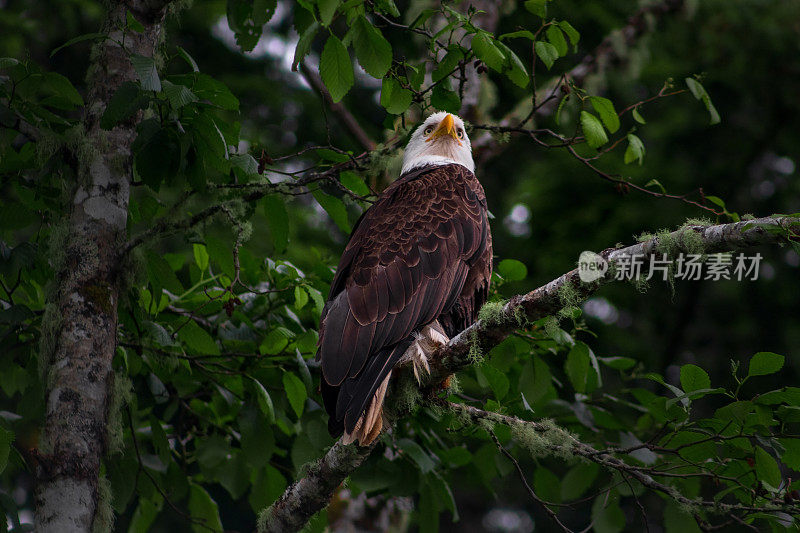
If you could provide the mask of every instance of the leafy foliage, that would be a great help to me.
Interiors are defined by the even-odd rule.
[[[657,137],[664,130],[655,108],[642,117],[647,98],[619,99],[603,96],[597,86],[558,80],[580,60],[571,56],[587,38],[559,16],[555,2],[528,0],[515,13],[509,34],[481,27],[476,11],[460,12],[447,5],[421,11],[411,22],[392,0],[367,3],[326,0],[292,3],[228,1],[220,12],[240,51],[256,53],[265,31],[297,31],[292,70],[307,58],[319,59],[319,74],[333,102],[368,108],[367,89],[387,114],[385,144],[366,156],[328,128],[315,110],[296,118],[289,109],[318,105],[303,92],[287,105],[285,124],[264,135],[254,121],[266,104],[280,108],[289,82],[256,93],[234,68],[249,69],[240,56],[208,56],[176,28],[161,57],[129,56],[138,79],[121,84],[98,120],[106,132],[124,123],[137,123],[128,224],[133,250],[126,260],[127,280],[120,300],[115,395],[120,412],[110,414],[110,450],[103,462],[119,524],[134,532],[189,523],[194,531],[244,530],[332,444],[318,391],[317,324],[343,238],[396,167],[396,152],[412,119],[435,108],[459,113],[465,100],[466,70],[474,69],[486,93],[514,101],[556,104],[558,113],[549,133],[525,132],[547,150],[570,147],[581,162],[594,166],[596,156],[644,166]],[[736,363],[722,371],[709,360],[655,362],[641,349],[608,349],[602,327],[585,308],[571,307],[565,315],[527,326],[484,355],[483,363],[460,374],[457,387],[434,393],[380,441],[390,451],[372,455],[347,484],[351,495],[416,497],[415,523],[434,530],[442,515],[458,521],[461,487],[486,495],[506,491],[517,460],[544,502],[573,505],[572,527],[620,532],[643,506],[673,531],[720,523],[719,505],[730,505],[745,522],[780,530],[796,527],[796,518],[776,511],[798,501],[800,390],[781,374],[797,361],[790,353],[756,352],[745,369]],[[28,487],[35,466],[38,429],[43,421],[47,356],[58,313],[47,305],[58,270],[64,268],[63,243],[77,169],[91,158],[80,120],[87,96],[77,79],[55,72],[63,63],[38,64],[50,51],[0,59],[0,183],[0,339],[0,475],[3,487]],[[680,504],[615,470],[565,454],[547,453],[547,443],[497,424],[466,421],[442,405],[464,403],[527,421],[550,419],[582,441],[609,453],[696,503]],[[503,233],[492,298],[495,303],[561,272],[534,268],[525,246],[511,245]],[[685,77],[687,92],[666,81],[650,100],[684,92],[701,101],[715,125],[721,118],[699,78]],[[54,34],[49,44],[56,59],[110,36],[86,32],[78,37]],[[29,493],[21,503],[0,490],[0,504],[14,530],[24,530],[19,511],[32,505]],[[735,218],[722,199],[705,194],[714,216]],[[309,524],[318,530],[337,519],[334,508]],[[575,245],[554,247],[541,255],[574,256]],[[624,235],[597,233],[594,247],[628,237]],[[131,14],[122,34],[141,31],[143,25]],[[564,210],[563,216],[598,221],[599,215]],[[210,63],[229,61],[233,73],[207,70]],[[574,233],[535,219],[569,242]],[[625,173],[620,192],[641,182]],[[304,124],[286,142],[291,120]],[[534,180],[525,185],[540,195],[547,189]],[[543,95],[541,75],[555,80]],[[493,221],[496,236],[507,219],[499,217]],[[157,240],[166,227],[173,236]],[[612,153],[626,141],[624,154]]]

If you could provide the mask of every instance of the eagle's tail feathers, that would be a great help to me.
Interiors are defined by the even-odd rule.
[[[375,392],[367,408],[358,420],[352,432],[345,432],[342,438],[342,444],[350,444],[357,441],[362,446],[368,446],[380,435],[383,425],[383,403],[391,376],[391,370],[386,376]]]

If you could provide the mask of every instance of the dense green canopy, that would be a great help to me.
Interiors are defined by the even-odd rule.
[[[99,490],[102,522],[118,531],[253,530],[258,516],[332,444],[318,390],[319,370],[315,360],[318,320],[335,266],[353,223],[379,192],[398,176],[402,147],[415,123],[436,108],[460,113],[470,123],[479,177],[488,197],[495,254],[494,303],[534,289],[574,268],[581,252],[631,244],[694,219],[700,225],[800,211],[797,163],[800,75],[796,55],[800,3],[732,0],[645,2],[568,0],[476,3],[487,12],[472,12],[467,1],[198,1],[171,4],[156,57],[129,55],[137,78],[122,84],[101,116],[100,130],[136,123],[136,139],[124,171],[131,178],[126,242],[121,242],[116,356]],[[343,526],[360,494],[370,496],[359,527],[379,529],[378,514],[386,511],[404,527],[467,531],[548,531],[556,527],[517,475],[517,464],[533,490],[570,529],[692,531],[742,516],[726,527],[797,528],[796,480],[800,475],[800,374],[797,241],[746,251],[763,255],[758,280],[685,281],[608,284],[584,302],[565,295],[561,314],[523,327],[460,374],[454,387],[422,399],[415,388],[394,387],[397,424],[309,527]],[[59,339],[58,275],[75,257],[66,257],[70,212],[99,147],[85,124],[88,85],[102,34],[103,2],[0,1],[0,490],[0,506],[12,531],[24,531],[32,521],[36,475],[43,476],[40,441],[53,376],[49,361]],[[658,468],[676,474],[656,478],[691,499],[743,507],[720,516],[710,504],[687,505],[595,463],[543,452],[531,437],[502,425],[473,423],[447,409],[447,400],[530,420],[549,418],[595,449],[641,447],[617,456],[654,476]],[[147,22],[130,13],[113,38],[141,33]],[[83,295],[101,307],[109,289],[99,283]],[[552,97],[542,112],[525,122],[535,86],[537,104]],[[588,55],[588,75],[572,70]]]

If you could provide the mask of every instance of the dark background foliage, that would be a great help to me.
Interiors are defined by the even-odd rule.
[[[330,445],[316,391],[317,372],[312,361],[319,309],[348,230],[363,206],[324,184],[323,207],[310,196],[269,196],[253,206],[233,206],[231,215],[151,243],[136,258],[134,280],[121,313],[120,348],[114,369],[132,378],[134,399],[121,412],[122,446],[106,462],[119,529],[164,531],[186,527],[188,516],[201,517],[213,498],[226,529],[249,531],[259,510],[274,500],[305,464]],[[797,179],[800,5],[790,1],[708,0],[662,18],[631,47],[618,43],[621,59],[585,81],[584,89],[610,98],[619,109],[655,95],[669,78],[683,88],[683,79],[699,73],[723,121],[710,126],[708,111],[687,92],[641,106],[646,125],[623,116],[623,130],[634,127],[646,146],[644,165],[625,164],[621,148],[602,157],[599,166],[643,186],[654,178],[674,195],[701,190],[723,199],[728,212],[760,215],[800,212],[800,183]],[[640,376],[651,370],[678,386],[681,366],[691,362],[706,369],[714,387],[735,388],[730,361],[746,364],[753,352],[769,351],[787,356],[783,372],[744,384],[743,397],[797,383],[800,343],[798,253],[790,248],[766,248],[758,281],[652,283],[645,294],[625,282],[606,287],[582,305],[582,318],[562,320],[561,327],[599,356],[634,358]],[[489,200],[496,256],[525,263],[528,275],[498,283],[498,298],[532,290],[574,267],[581,250],[601,250],[709,213],[688,203],[615,188],[562,149],[544,149],[523,136],[512,136],[478,171]],[[269,155],[283,172],[330,164],[341,156],[315,150],[281,161],[307,146],[327,145],[358,155],[364,150],[300,73],[291,70],[300,5],[281,1],[253,52],[242,53],[226,20],[226,2],[198,0],[169,18],[160,67],[162,80],[189,72],[176,47],[188,50],[203,73],[226,85],[239,107],[213,111],[222,135],[238,141],[238,154]],[[29,524],[32,506],[26,449],[35,448],[43,408],[36,355],[47,281],[53,276],[45,243],[56,231],[73,178],[66,167],[50,174],[47,146],[25,161],[15,131],[3,128],[0,161],[0,279],[10,288],[20,275],[29,316],[11,317],[8,297],[1,293],[0,416],[17,437],[2,479],[0,508]],[[484,431],[435,436],[450,423],[444,414],[426,411],[387,438],[387,444],[411,458],[401,465],[378,454],[352,479],[353,490],[433,500],[418,506],[422,525],[440,519],[443,531],[528,531],[550,527]],[[640,417],[612,410],[606,398],[578,402],[562,367],[569,348],[534,331],[535,343],[521,337],[489,355],[494,370],[468,371],[461,380],[466,397],[516,396],[533,378],[540,396],[527,399],[537,411],[590,436],[598,430],[578,412],[590,404],[614,414],[593,438],[616,443],[636,423],[639,439],[648,434]],[[97,31],[102,7],[88,0],[58,2],[0,0],[0,54],[65,75],[82,95],[92,43],[82,41],[50,54],[70,38]],[[557,1],[550,4],[548,16],[567,20],[582,33],[577,52],[560,59],[553,72],[566,70],[627,20],[637,6],[628,1]],[[356,67],[355,84],[342,101],[370,138],[382,146],[421,118],[415,106],[402,119],[387,113],[378,101],[382,83]],[[532,459],[517,453],[539,495],[550,502],[591,496],[592,490],[570,490],[582,478],[598,492],[608,480],[549,459]],[[637,504],[624,487],[610,492],[610,512],[590,499],[562,512],[570,526],[584,527],[593,517],[597,531],[643,530]],[[181,170],[161,184],[133,186],[129,232],[135,236],[168,212],[192,178]],[[512,110],[527,92],[491,70],[473,122],[486,124]],[[245,236],[240,252],[242,282],[274,293],[246,296],[230,305],[221,279],[234,277],[235,224]],[[382,189],[398,171],[396,151],[357,174],[355,192]],[[537,27],[540,21],[520,3],[502,2],[498,34]],[[424,43],[398,28],[382,28],[396,59],[423,55]],[[687,527],[686,515],[652,496],[650,524],[672,531]],[[171,306],[196,311],[209,322],[198,323],[149,302],[163,287],[178,298]],[[603,366],[604,396],[630,389],[632,377]],[[204,186],[177,213],[190,215],[220,197]],[[58,111],[68,122],[52,130],[68,139],[69,123],[80,118],[79,105]],[[396,2],[407,24],[428,2]],[[694,407],[693,416],[710,417],[723,402],[711,399]],[[551,382],[525,360],[532,352],[557,378]],[[307,61],[316,69],[325,39],[316,39]],[[532,59],[529,45],[513,47],[527,66]],[[196,355],[240,354],[232,359],[196,359]],[[209,182],[231,183],[225,167]],[[341,17],[330,28],[341,36],[348,29]],[[536,77],[542,87],[551,73],[539,66]],[[132,426],[144,454],[133,453]],[[177,502],[178,511],[163,501],[162,489]],[[561,128],[551,116],[537,127]],[[256,381],[262,383],[273,407],[269,409]],[[23,174],[36,177],[24,186],[16,182]],[[654,383],[636,385],[663,394]],[[451,506],[457,507],[460,521],[453,524]]]

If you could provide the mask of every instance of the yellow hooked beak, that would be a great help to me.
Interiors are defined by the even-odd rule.
[[[453,118],[451,114],[447,114],[441,121],[436,129],[425,141],[428,142],[434,139],[442,136],[449,135],[460,145],[462,145],[458,137]]]

